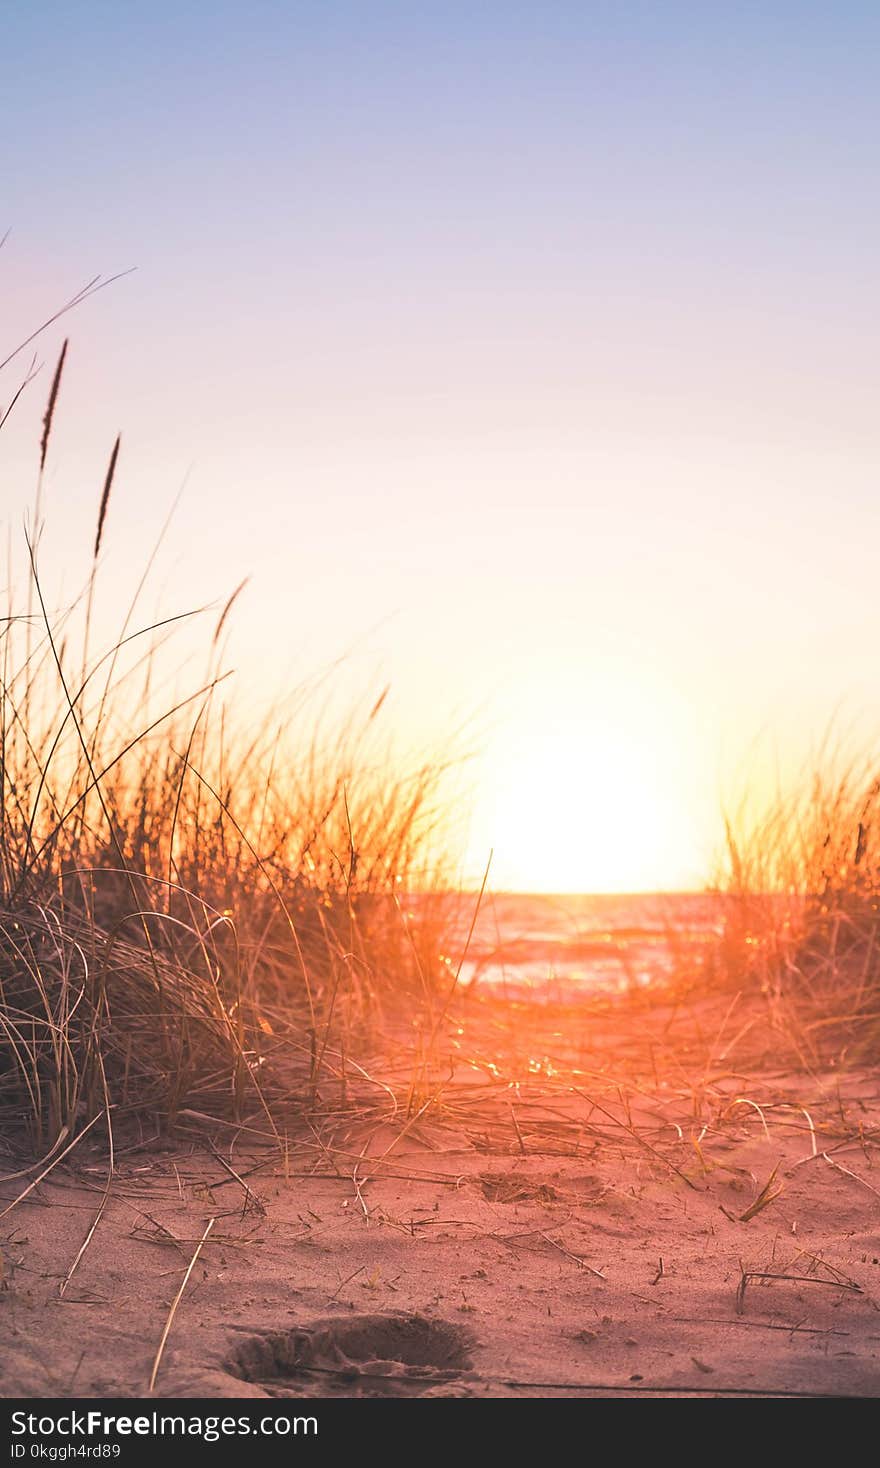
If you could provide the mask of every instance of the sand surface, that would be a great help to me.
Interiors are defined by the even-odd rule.
[[[159,1396],[467,1395],[492,1397],[641,1394],[880,1394],[880,1170],[874,1164],[880,1117],[877,1080],[867,1073],[753,1076],[718,1075],[697,1090],[680,1085],[600,1082],[535,1074],[500,1086],[473,1068],[443,1111],[388,1101],[384,1117],[354,1115],[330,1128],[301,1121],[278,1147],[256,1121],[251,1131],[214,1126],[185,1116],[173,1141],[120,1142],[114,1179],[96,1227],[106,1185],[106,1146],[90,1137],[0,1222],[0,1394],[7,1396],[144,1396],[170,1306],[205,1227],[215,1219],[177,1310],[156,1380]],[[17,1196],[27,1178],[2,1184],[2,1207]],[[748,1216],[768,1183],[772,1200]]]

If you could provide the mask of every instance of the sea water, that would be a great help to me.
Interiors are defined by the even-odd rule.
[[[645,984],[692,961],[723,931],[723,900],[714,895],[689,893],[658,893],[627,895],[485,893],[477,911],[477,896],[458,899],[454,936],[446,962],[454,971],[460,966],[461,985],[479,984],[509,991],[554,987],[563,991],[573,986],[615,991]],[[467,934],[478,911],[469,943]]]

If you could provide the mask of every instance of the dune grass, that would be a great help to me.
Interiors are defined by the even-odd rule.
[[[458,971],[446,937],[458,917],[435,858],[444,821],[444,781],[453,760],[433,758],[403,773],[381,752],[384,694],[343,726],[318,723],[306,697],[295,712],[249,727],[240,721],[223,672],[223,635],[243,584],[220,607],[182,611],[142,625],[138,609],[151,562],[119,619],[119,633],[107,648],[94,648],[93,613],[106,525],[119,487],[121,439],[114,440],[96,502],[92,559],[76,602],[58,613],[39,573],[43,483],[66,366],[65,341],[52,378],[39,446],[35,501],[17,593],[11,576],[0,659],[0,1121],[20,1129],[36,1152],[54,1158],[103,1115],[108,1131],[126,1119],[146,1130],[173,1130],[180,1118],[253,1118],[275,1135],[292,1108],[314,1116],[331,1093],[340,1105],[363,1078],[363,1038],[389,1019],[401,1043],[395,1064],[405,1115],[418,1114],[457,1061],[445,1047]],[[728,822],[728,860],[719,887],[724,933],[697,972],[689,959],[663,993],[630,997],[632,1038],[640,1034],[640,1010],[738,990],[768,1007],[769,1029],[803,1068],[876,1058],[880,1035],[880,785],[866,764],[812,780],[755,819]],[[190,690],[168,696],[165,674],[174,661],[174,637],[195,616],[205,625],[205,671]],[[507,1033],[512,1016],[527,1050],[533,1021],[480,992],[470,1009]],[[558,1018],[560,1056],[588,1022],[582,1006]],[[768,1058],[749,1019],[750,1055]],[[485,1056],[479,1061],[502,1082],[504,1067]]]
[[[162,673],[187,612],[139,626],[140,582],[111,647],[93,649],[92,615],[105,528],[118,477],[120,438],[113,445],[97,504],[92,565],[76,603],[57,614],[39,573],[43,477],[65,365],[66,342],[53,377],[40,445],[36,498],[18,599],[12,588],[2,627],[0,676],[0,1118],[25,1125],[32,1147],[51,1153],[100,1113],[172,1128],[181,1111],[236,1117],[259,1108],[271,1122],[279,1099],[305,1107],[319,1105],[323,1085],[345,1086],[347,1059],[372,1017],[410,993],[432,1004],[440,969],[440,919],[429,858],[441,813],[442,759],[400,773],[383,757],[381,696],[364,714],[328,731],[304,698],[296,716],[268,720],[255,730],[237,726],[222,672],[222,634],[237,594],[206,615],[206,674],[188,695],[163,695]]]
[[[773,1020],[788,1033],[805,1067],[876,1061],[880,1046],[880,783],[872,757],[846,758],[829,746],[803,779],[770,802],[758,815],[727,820],[727,862],[719,886],[725,901],[725,932],[714,958],[715,975],[729,983],[758,990],[767,1001]]]

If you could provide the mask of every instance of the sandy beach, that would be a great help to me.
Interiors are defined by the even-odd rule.
[[[773,1064],[773,1035],[749,1074],[726,1049],[744,1015],[717,1001],[684,1007],[647,1006],[637,1027],[623,1005],[585,1008],[576,1055],[569,1037],[557,1064],[543,1051],[560,1032],[552,1007],[534,1011],[529,1051],[522,1049],[521,1012],[496,1000],[460,1004],[449,1025],[469,1054],[422,1100],[390,1070],[361,1099],[291,1120],[280,1145],[257,1116],[235,1129],[184,1113],[173,1138],[117,1139],[116,1169],[108,1192],[106,1143],[88,1137],[2,1220],[3,1287],[0,1291],[0,1391],[5,1397],[145,1396],[171,1306],[202,1239],[155,1374],[160,1397],[474,1396],[493,1397],[879,1395],[880,1391],[880,1243],[876,1157],[880,1107],[876,1077],[862,1070],[798,1073]],[[28,1177],[2,1185],[5,1205],[20,1193]]]

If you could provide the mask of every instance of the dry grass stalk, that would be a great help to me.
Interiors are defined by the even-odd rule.
[[[65,338],[60,352],[52,382],[48,402],[43,419],[42,434],[40,444],[40,459],[39,470],[41,475],[44,469],[56,406],[69,343],[69,339]]]
[[[121,435],[117,435],[109,460],[100,501],[93,556],[96,561],[99,556],[108,506],[116,470],[121,441]]]
[[[154,1359],[148,1385],[148,1393],[153,1394],[166,1343],[179,1305],[193,1270],[216,1220],[213,1216],[208,1222],[204,1232],[193,1253],[178,1291],[170,1308]]]

